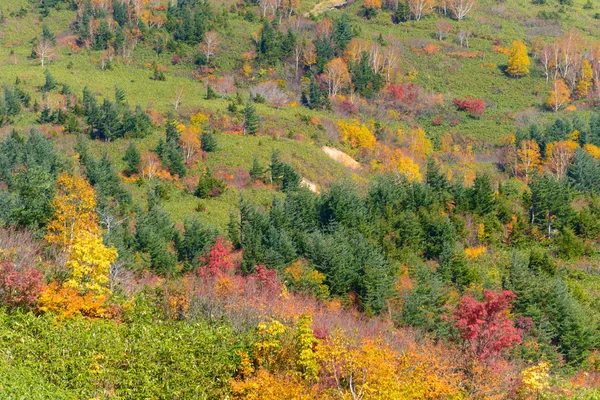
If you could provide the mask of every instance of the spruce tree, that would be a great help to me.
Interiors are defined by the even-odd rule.
[[[259,159],[255,156],[254,155],[252,166],[249,172],[251,182],[254,182],[258,180],[263,181],[264,179],[264,174],[265,170],[264,169],[260,164]]]
[[[131,141],[122,160],[126,162],[126,167],[125,172],[127,175],[131,175],[135,174],[139,172],[139,165],[141,160],[141,156],[139,151],[135,145],[133,141]]]
[[[314,109],[322,108],[323,104],[322,94],[321,89],[319,85],[316,81],[313,75],[311,75],[309,87],[309,97],[308,99],[309,103],[309,108]]]
[[[57,82],[48,69],[46,69],[45,74],[45,83],[42,88],[43,93],[44,92],[48,92],[52,90],[57,86]]]
[[[259,124],[258,116],[257,114],[255,105],[250,101],[248,101],[244,110],[245,121],[244,124],[244,134],[254,135],[258,132]]]
[[[219,96],[217,94],[214,90],[211,85],[207,85],[207,92],[205,98],[207,100],[215,99]]]
[[[201,149],[206,152],[214,152],[217,148],[217,141],[214,133],[210,132],[203,132],[201,138]]]

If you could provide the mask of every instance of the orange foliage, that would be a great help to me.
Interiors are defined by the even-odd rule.
[[[432,43],[425,45],[423,48],[423,52],[428,55],[430,55],[437,54],[440,50],[440,46],[436,44],[430,44]]]
[[[64,287],[60,286],[55,282],[51,282],[41,293],[39,297],[38,304],[39,309],[44,312],[52,312],[56,314],[61,318],[66,319],[72,318],[80,316],[90,319],[102,318],[106,312],[105,306],[106,296],[97,296],[90,292],[85,294],[81,294],[78,289],[71,287]]]

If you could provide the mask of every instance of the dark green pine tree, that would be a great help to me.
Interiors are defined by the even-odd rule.
[[[336,20],[333,32],[333,39],[336,48],[336,52],[339,54],[343,53],[349,43],[355,35],[354,34],[352,27],[350,23],[350,19],[347,13],[344,13],[340,18]]]
[[[56,39],[54,34],[51,30],[48,25],[44,24],[42,28],[42,38],[51,42],[55,45],[56,43]]]
[[[259,125],[259,121],[255,105],[250,101],[248,101],[244,110],[244,119],[245,117],[244,126],[244,134],[254,135],[258,133]]]
[[[264,21],[261,32],[261,36],[258,42],[258,59],[267,63],[268,64],[278,64],[281,53],[281,45],[278,32],[277,32],[269,21]]]
[[[471,209],[476,213],[483,216],[487,215],[493,212],[495,207],[495,195],[492,188],[490,176],[486,173],[482,174],[478,173],[475,178],[471,192]]]
[[[135,144],[132,140],[129,144],[124,156],[123,159],[126,163],[125,173],[130,176],[139,172],[139,165],[141,161],[141,156],[139,151],[135,145]]]
[[[569,181],[577,190],[584,191],[600,191],[600,166],[597,160],[579,147],[576,151],[573,162],[569,168],[567,173]]]
[[[357,92],[364,97],[371,98],[382,89],[384,82],[383,77],[372,69],[369,64],[369,58],[367,53],[363,51],[360,61],[357,63],[352,63],[350,70],[352,77],[352,81]]]
[[[214,90],[211,85],[207,85],[207,92],[205,98],[207,100],[215,99],[219,97],[218,96],[216,92]]]
[[[178,146],[180,145],[180,133],[177,129],[176,124],[175,117],[173,113],[169,112],[167,116],[166,125],[166,142],[174,144]]]
[[[254,155],[252,166],[250,170],[249,169],[249,174],[251,182],[260,181],[264,181],[264,179],[265,169],[261,166],[259,161],[257,157],[255,156]]]
[[[442,191],[448,189],[448,182],[445,176],[442,172],[437,162],[432,156],[428,156],[427,160],[426,169],[426,182],[429,187],[436,191]]]
[[[48,92],[52,90],[57,87],[57,82],[48,69],[46,69],[45,74],[45,83],[42,88],[43,93],[44,92]]]
[[[228,231],[227,229],[228,234],[228,238],[234,248],[237,249],[241,248],[240,225],[240,217],[239,212],[236,212],[232,209],[229,214]]]
[[[217,140],[214,133],[212,132],[203,132],[201,138],[201,149],[206,152],[213,152],[217,150],[218,145]]]
[[[323,101],[322,92],[320,86],[316,81],[313,75],[311,75],[309,87],[309,93],[308,100],[310,109],[318,109],[323,107]]]

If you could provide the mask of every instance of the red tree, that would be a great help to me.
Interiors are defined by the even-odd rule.
[[[513,322],[509,317],[511,302],[517,297],[514,293],[508,290],[497,293],[487,290],[484,293],[485,302],[481,302],[469,296],[463,296],[453,313],[455,324],[467,346],[479,359],[483,361],[500,354],[504,349],[508,349],[521,342],[521,331],[515,327]]]
[[[201,265],[199,268],[200,275],[204,276],[208,275],[212,277],[227,273],[233,269],[233,262],[231,261],[232,247],[226,240],[219,236],[207,254],[201,258]]]
[[[5,260],[0,263],[0,304],[4,305],[9,308],[16,308],[18,307],[31,308],[37,303],[37,299],[42,289],[43,277],[40,271],[34,268],[27,267],[19,268],[11,261]]]

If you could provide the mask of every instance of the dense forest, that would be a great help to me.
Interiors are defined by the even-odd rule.
[[[600,5],[591,0],[14,0],[0,3],[0,385],[1,399],[600,399]]]

